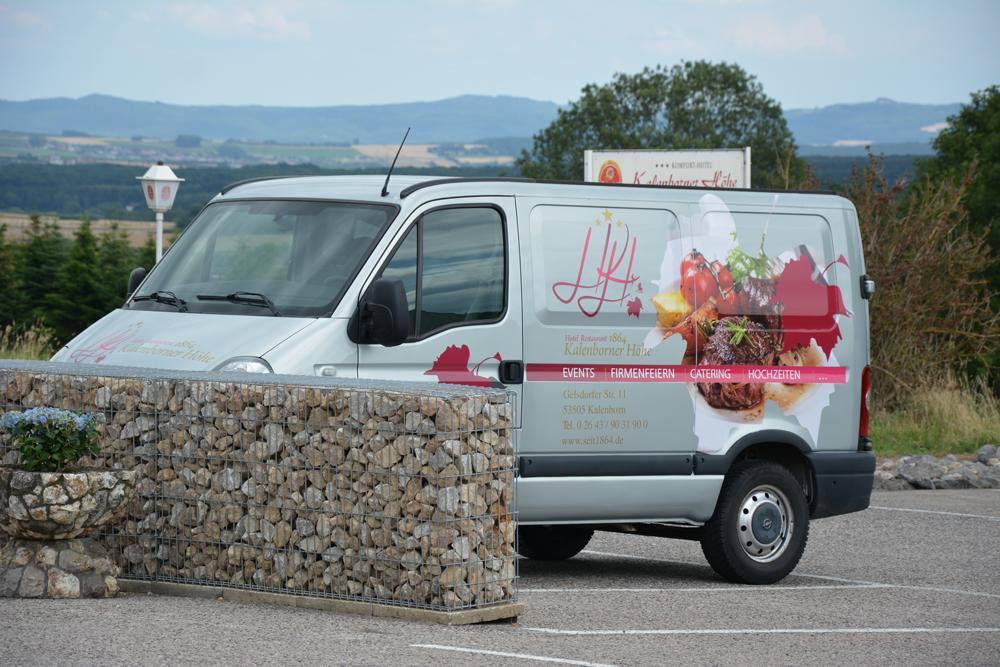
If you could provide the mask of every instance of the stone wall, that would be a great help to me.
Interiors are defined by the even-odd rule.
[[[252,377],[223,374],[187,374],[135,369],[0,361],[0,412],[44,405],[96,412],[102,420],[102,454],[88,465],[139,469],[138,494],[123,524],[101,537],[116,556],[124,578],[229,586],[447,610],[478,607],[516,600],[513,421],[511,396],[491,389],[417,383],[369,383],[283,376]],[[19,455],[6,435],[0,435],[0,461],[16,465]]]

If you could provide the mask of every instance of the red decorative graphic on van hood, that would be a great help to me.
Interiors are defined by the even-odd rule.
[[[483,363],[491,359],[502,361],[501,355],[496,353],[482,360],[470,371],[469,364],[471,352],[469,346],[464,344],[460,346],[450,345],[438,357],[430,369],[423,374],[428,375],[436,375],[439,383],[458,384],[464,385],[489,387],[494,385],[490,378],[479,376],[478,372]]]
[[[124,329],[115,331],[92,341],[86,346],[79,347],[70,353],[70,360],[77,363],[89,363],[100,364],[111,354],[117,350],[121,345],[133,337],[144,324],[140,321]]]

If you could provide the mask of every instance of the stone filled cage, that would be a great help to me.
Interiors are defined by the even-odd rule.
[[[190,373],[5,361],[0,362],[0,413],[43,405],[94,412],[101,423],[101,454],[84,465],[141,470],[136,496],[123,523],[98,537],[114,552],[123,578],[231,587],[450,611],[516,602],[517,567],[514,489],[513,396],[503,390],[418,383],[343,381],[306,377]],[[0,462],[16,466],[19,455],[8,434],[0,434]]]

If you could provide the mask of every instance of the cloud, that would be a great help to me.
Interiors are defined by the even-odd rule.
[[[920,130],[924,132],[936,134],[950,127],[950,123],[946,122],[940,122],[920,127]]]
[[[691,33],[674,28],[656,28],[654,31],[654,38],[651,44],[652,49],[657,52],[668,53],[678,52],[687,53],[701,49],[704,45]]]
[[[233,34],[266,38],[278,40],[308,40],[311,36],[310,24],[306,21],[293,18],[294,6],[289,3],[272,4],[259,2],[256,6],[245,6],[241,4],[235,4],[224,7],[217,4],[209,6],[190,3],[178,3],[170,7],[171,14],[191,30],[208,34]]]
[[[849,53],[846,41],[841,35],[832,33],[827,29],[820,18],[814,14],[806,14],[796,19],[783,20],[777,17],[756,14],[745,16],[732,22],[723,28],[723,33],[737,45],[747,49],[775,53],[813,50],[842,55]]]
[[[21,28],[34,28],[47,30],[51,27],[47,21],[39,15],[31,12],[13,8],[4,4],[0,4],[0,23],[4,23]]]
[[[765,4],[767,0],[680,0],[683,4],[695,6],[716,7],[732,7],[739,6],[760,5]]]

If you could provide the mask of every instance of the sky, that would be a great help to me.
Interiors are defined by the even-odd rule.
[[[441,99],[464,94],[509,95],[566,103],[577,98],[584,84],[608,82],[616,72],[636,73],[646,66],[701,59],[738,63],[762,82],[765,92],[787,109],[890,98],[898,101],[935,104],[968,101],[969,93],[1000,82],[1000,3],[996,0],[840,0],[823,2],[772,0],[407,0],[191,0],[0,0],[0,99],[19,100],[103,93],[131,99],[187,104],[247,104],[293,106],[391,103]]]

